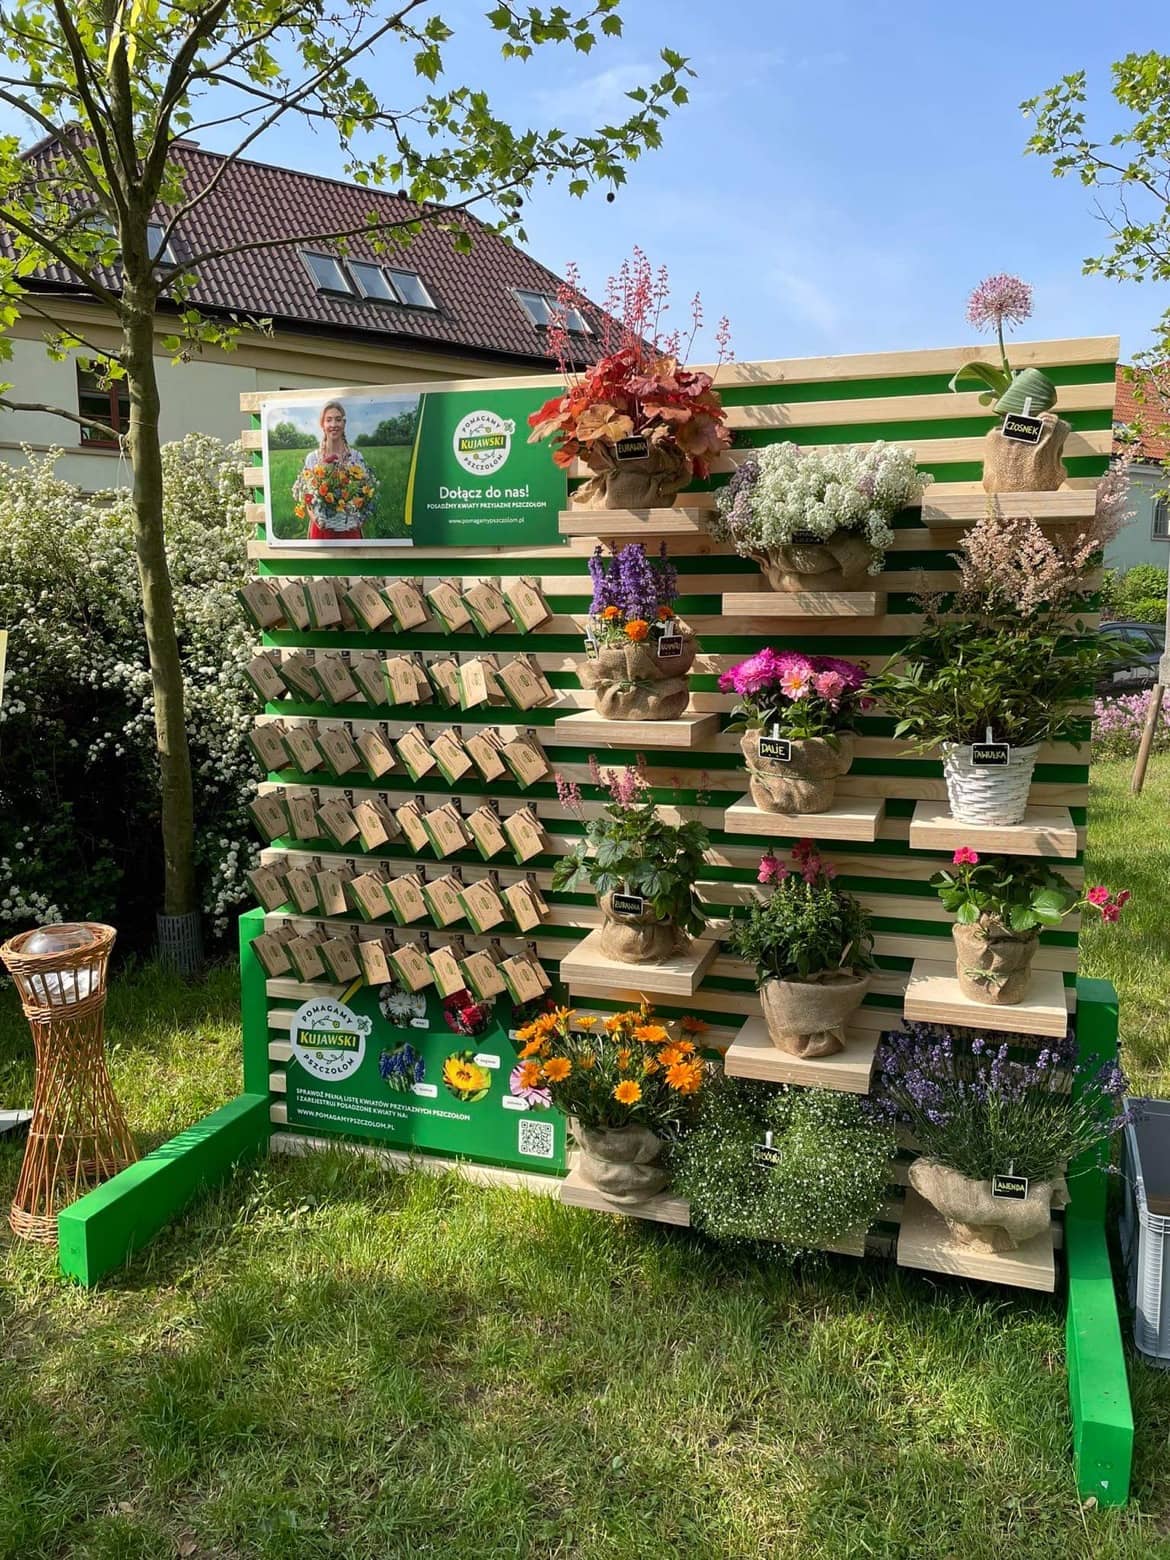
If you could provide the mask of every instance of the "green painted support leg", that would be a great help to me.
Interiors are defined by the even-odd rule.
[[[1106,1175],[1102,1168],[1090,1163],[1070,1165],[1071,1202],[1065,1220],[1065,1251],[1068,1280],[1066,1340],[1077,1488],[1083,1498],[1095,1497],[1100,1505],[1123,1505],[1128,1498],[1133,1444],[1133,1422],[1113,1278],[1105,1233]],[[1078,1000],[1076,1030],[1078,1057],[1110,1060],[1118,1055],[1118,997],[1110,982],[1082,979],[1077,982]]]
[[[238,922],[241,981],[241,1012],[244,1091],[255,1094],[269,1094],[268,1011],[265,970],[251,948],[252,941],[264,931],[265,920],[263,910],[256,908],[241,914]]]

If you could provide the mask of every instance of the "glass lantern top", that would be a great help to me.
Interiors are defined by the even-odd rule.
[[[40,928],[28,935],[21,949],[22,954],[41,955],[55,955],[70,952],[82,954],[96,947],[99,940],[91,928],[79,923],[64,923]]]

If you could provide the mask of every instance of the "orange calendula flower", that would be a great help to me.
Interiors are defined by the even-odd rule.
[[[540,1081],[541,1068],[539,1063],[535,1061],[528,1061],[523,1063],[520,1072],[519,1079],[521,1087],[532,1088],[537,1087]]]
[[[605,608],[600,616],[607,620],[613,620],[621,615],[621,609],[613,604]]]
[[[568,1058],[561,1056],[554,1056],[547,1059],[543,1065],[543,1074],[546,1080],[553,1083],[562,1081],[568,1077],[572,1070],[572,1064]]]
[[[707,1032],[710,1026],[706,1021],[696,1016],[690,1015],[683,1017],[680,1021],[680,1027],[686,1034],[702,1034]]]
[[[702,1077],[702,1065],[696,1062],[677,1063],[667,1069],[667,1084],[678,1093],[688,1095],[697,1092],[701,1085]]]
[[[523,1046],[519,1054],[522,1060],[531,1057],[537,1056],[543,1051],[546,1042],[543,1038],[538,1036],[531,1039]]]
[[[612,1090],[613,1096],[619,1103],[626,1105],[636,1104],[641,1098],[642,1091],[640,1085],[632,1080],[623,1080]]]
[[[635,619],[626,623],[624,631],[628,638],[635,642],[640,642],[646,639],[649,633],[649,624],[646,620]]]

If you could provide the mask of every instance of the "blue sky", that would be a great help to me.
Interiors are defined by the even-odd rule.
[[[528,249],[555,270],[574,258],[594,294],[635,242],[671,270],[677,310],[700,288],[709,321],[728,313],[737,357],[779,357],[948,345],[971,339],[962,314],[970,287],[990,271],[1013,270],[1035,285],[1037,312],[1024,331],[1034,337],[1120,332],[1125,356],[1146,344],[1150,327],[1170,302],[1170,289],[1083,277],[1080,262],[1106,244],[1090,191],[1022,151],[1030,128],[1017,105],[1077,67],[1087,69],[1097,123],[1106,134],[1115,127],[1108,66],[1129,50],[1170,49],[1164,0],[1140,0],[1107,12],[1098,0],[1068,0],[1055,11],[906,0],[850,0],[799,6],[764,0],[624,0],[625,35],[583,56],[565,47],[540,49],[529,63],[504,62],[482,16],[488,0],[448,0],[438,7],[457,32],[447,50],[450,79],[483,87],[510,122],[587,130],[623,112],[625,90],[655,75],[663,43],[689,56],[698,72],[691,103],[666,122],[664,148],[638,163],[612,206],[597,193],[578,202],[560,190],[540,190],[527,215]],[[343,171],[335,140],[288,121],[251,155],[336,176]],[[402,75],[401,52],[389,47],[365,72],[387,101],[409,102],[418,85]],[[211,131],[198,137],[209,148],[227,149],[227,135]],[[711,353],[709,334],[695,356]]]

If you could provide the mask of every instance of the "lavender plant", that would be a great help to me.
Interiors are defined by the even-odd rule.
[[[1032,1054],[1032,1038],[906,1023],[900,1031],[884,1034],[877,1053],[874,1086],[868,1109],[879,1119],[908,1126],[924,1155],[980,1182],[1004,1171],[1040,1181],[1064,1172],[1066,1164],[1092,1149],[1100,1150],[1132,1117],[1118,1108],[1129,1082],[1116,1061],[1077,1060],[1075,1042],[1070,1034]]]

